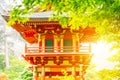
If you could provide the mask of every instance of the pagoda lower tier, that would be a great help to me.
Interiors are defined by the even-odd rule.
[[[52,53],[39,53],[39,54],[37,53],[31,54],[27,53],[29,54],[24,54],[23,56],[25,60],[29,62],[29,63],[33,65],[31,66],[30,67],[30,68],[33,72],[33,80],[61,80],[55,76],[59,76],[64,77],[66,74],[63,73],[64,70],[67,74],[67,76],[71,76],[69,75],[74,76],[72,77],[76,80],[84,80],[84,76],[86,72],[86,70],[89,65],[90,59],[91,61],[92,54],[84,53],[70,53],[72,54],[65,53],[61,54],[63,53],[56,53],[58,54]]]

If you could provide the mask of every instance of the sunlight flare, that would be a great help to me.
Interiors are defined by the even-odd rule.
[[[111,68],[109,69],[113,68],[114,64],[113,66],[113,63],[109,62],[107,59],[112,55],[112,51],[110,51],[110,49],[111,45],[103,42],[101,41],[96,42],[98,43],[92,44],[92,49],[93,57],[92,62],[96,64],[97,68],[97,70],[105,68]]]

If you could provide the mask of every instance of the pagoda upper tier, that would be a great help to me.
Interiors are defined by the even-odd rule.
[[[79,41],[82,42],[92,42],[96,41],[98,37],[97,38],[98,34],[96,32],[94,27],[89,27],[89,26],[85,28],[80,27],[78,30],[71,30],[70,27],[63,28],[61,24],[59,24],[59,21],[49,20],[48,20],[51,14],[52,14],[51,10],[50,12],[44,12],[34,13],[34,14],[30,16],[30,20],[25,23],[19,23],[16,21],[17,22],[13,25],[12,26],[14,29],[18,31],[25,40],[29,43],[34,44],[32,43],[37,43],[40,39],[40,35],[45,35],[49,34],[49,35],[48,39],[49,38],[52,36],[56,35],[60,36],[64,35],[64,37],[69,38],[71,37],[69,36],[76,35],[76,37],[79,37]],[[7,15],[3,15],[4,19],[8,22],[9,20],[9,16]]]

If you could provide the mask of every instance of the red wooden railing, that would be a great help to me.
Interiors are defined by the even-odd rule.
[[[75,53],[73,52],[80,53],[90,53],[91,51],[91,45],[89,44],[90,45],[85,45],[78,47],[67,46],[61,47],[48,46],[44,47],[29,47],[25,46],[25,53],[54,53],[52,52],[57,53],[73,53],[71,52]]]

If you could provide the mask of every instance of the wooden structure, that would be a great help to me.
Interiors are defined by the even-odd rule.
[[[84,80],[84,75],[88,66],[92,56],[91,51],[91,41],[92,43],[95,39],[96,34],[95,29],[95,28],[86,27],[85,29],[81,28],[78,29],[80,30],[72,30],[68,27],[66,28],[62,28],[58,21],[49,21],[48,18],[42,18],[34,17],[29,19],[31,20],[23,24],[21,23],[17,23],[12,26],[15,30],[16,29],[27,42],[33,46],[25,46],[25,53],[22,55],[26,61],[27,61],[33,66],[30,66],[30,68],[33,72],[33,80],[60,80],[54,77],[57,76],[64,76],[64,73],[63,75],[62,70],[65,70],[68,74],[69,75],[74,75],[72,76],[76,79],[74,80]],[[7,15],[3,17],[8,21]]]

